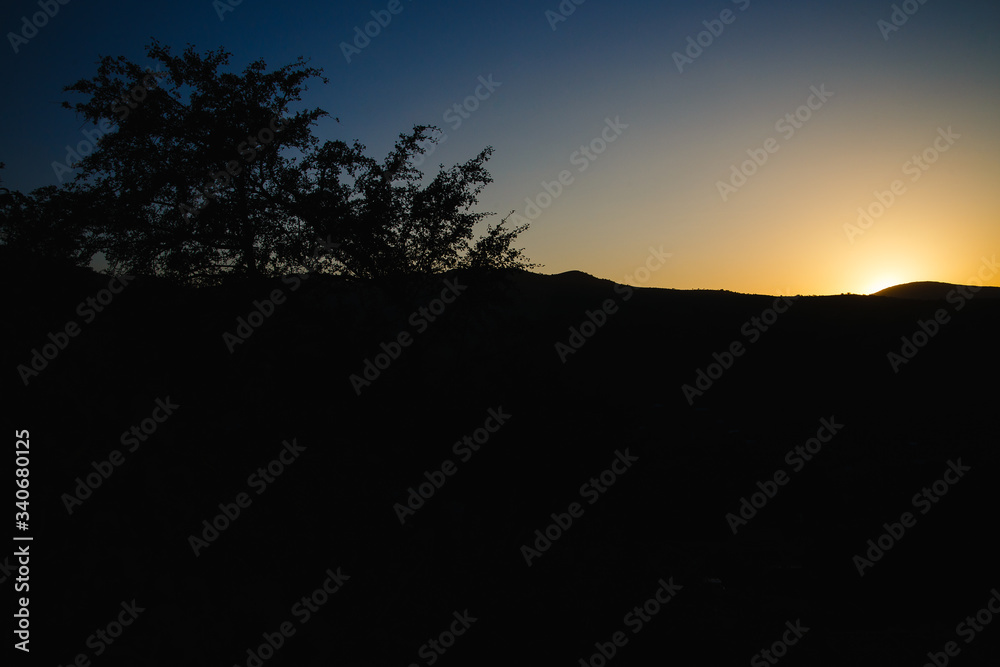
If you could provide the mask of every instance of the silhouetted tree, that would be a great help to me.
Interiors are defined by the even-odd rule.
[[[10,252],[66,261],[82,266],[89,263],[94,253],[90,248],[85,221],[88,217],[85,202],[81,201],[76,191],[70,188],[59,188],[50,185],[39,188],[26,195],[0,186],[0,243]],[[4,163],[0,163],[0,170],[4,169]]]
[[[426,186],[419,186],[424,174],[413,165],[414,157],[424,152],[432,126],[415,126],[410,134],[401,134],[393,150],[382,163],[364,155],[365,147],[356,141],[352,147],[341,141],[328,141],[302,164],[311,174],[310,188],[301,198],[300,216],[309,221],[317,234],[338,239],[340,246],[327,257],[335,271],[354,277],[373,278],[412,273],[430,274],[461,267],[488,268],[531,268],[519,250],[510,249],[510,243],[527,225],[511,230],[503,228],[504,221],[488,229],[487,235],[470,247],[474,225],[491,214],[473,212],[479,193],[492,179],[484,165],[494,150],[489,146],[471,160],[440,171]]]
[[[113,272],[155,273],[193,282],[211,282],[226,274],[255,276],[274,275],[286,270],[305,246],[300,223],[289,214],[287,190],[300,180],[300,169],[281,149],[309,150],[316,142],[309,127],[327,112],[315,109],[289,114],[289,105],[299,99],[308,79],[322,76],[319,69],[306,67],[303,59],[269,73],[263,60],[249,64],[241,75],[218,72],[232,55],[221,50],[202,56],[189,47],[182,56],[171,56],[169,48],[155,42],[146,49],[149,58],[165,66],[165,72],[151,72],[123,58],[102,57],[96,78],[79,81],[65,90],[89,95],[89,100],[71,107],[93,123],[112,122],[117,129],[102,136],[95,151],[80,160],[77,181],[106,208],[107,218],[93,230]]]
[[[478,239],[466,257],[465,265],[469,268],[480,270],[485,269],[529,269],[542,266],[531,262],[523,253],[523,249],[516,249],[511,246],[515,238],[529,227],[527,223],[511,228],[503,227],[513,211],[499,223],[488,227],[486,234]]]
[[[348,277],[363,278],[437,272],[460,267],[533,268],[510,243],[526,226],[506,230],[503,220],[472,245],[473,226],[490,214],[472,212],[482,188],[492,180],[484,165],[494,149],[489,146],[468,162],[442,170],[425,186],[412,158],[425,152],[430,127],[420,126],[403,135],[382,163],[364,154],[365,146],[330,140],[321,145],[311,127],[328,112],[318,108],[289,113],[312,77],[328,80],[302,59],[269,73],[263,60],[251,63],[240,75],[220,71],[232,55],[220,49],[200,56],[190,45],[180,57],[154,40],[146,55],[158,64],[156,73],[122,57],[101,57],[96,77],[80,80],[64,90],[89,96],[85,103],[62,103],[104,130],[93,151],[71,166],[80,171],[66,188],[39,193],[43,202],[62,199],[78,217],[62,227],[83,252],[103,251],[111,272],[161,275],[196,284],[215,283],[228,276],[268,277],[312,267],[317,238],[332,240],[321,267]]]

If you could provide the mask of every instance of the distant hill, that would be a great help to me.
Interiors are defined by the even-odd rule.
[[[555,279],[562,285],[591,285],[610,284],[611,281],[593,276],[593,275],[577,270],[571,270],[556,274],[551,274],[551,278]]]
[[[955,284],[931,281],[923,281],[901,284],[886,288],[870,296],[881,296],[905,299],[926,300],[944,300],[950,291],[962,287]],[[976,293],[976,298],[1000,298],[1000,287],[984,287]],[[969,289],[976,289],[973,287],[965,286]]]

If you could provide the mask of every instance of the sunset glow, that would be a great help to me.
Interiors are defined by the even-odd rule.
[[[543,4],[473,7],[408,4],[363,49],[352,46],[356,28],[371,20],[368,7],[317,3],[297,13],[276,5],[243,3],[219,19],[209,2],[185,3],[190,17],[165,23],[158,7],[136,7],[167,43],[230,48],[234,70],[261,56],[274,68],[305,55],[329,77],[330,84],[311,86],[300,106],[330,111],[316,129],[321,139],[361,140],[374,155],[385,156],[400,133],[419,123],[438,125],[447,138],[421,164],[429,179],[439,164],[460,164],[489,144],[496,150],[487,166],[495,181],[481,193],[479,209],[532,225],[517,241],[546,274],[577,270],[624,283],[654,246],[673,256],[650,276],[646,286],[775,293],[786,289],[805,294],[868,293],[902,281],[962,282],[974,273],[982,258],[1000,250],[998,86],[1000,55],[991,32],[1000,8],[980,2],[926,3],[898,29],[884,28],[892,3],[760,3],[740,0],[708,5],[580,5],[568,16],[553,19]],[[25,189],[58,182],[51,167],[84,138],[82,120],[58,107],[62,87],[89,73],[98,52],[140,58],[148,36],[70,18],[71,6],[22,49],[18,67],[4,73],[24,103],[9,109],[5,185]],[[52,64],[26,55],[45,39],[87,56]],[[486,32],[470,32],[472,24],[490,27]]]

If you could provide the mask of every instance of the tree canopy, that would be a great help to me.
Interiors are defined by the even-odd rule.
[[[328,239],[320,268],[346,277],[363,279],[464,268],[534,268],[512,243],[528,225],[508,229],[505,218],[474,240],[474,226],[491,214],[474,211],[480,192],[492,179],[484,165],[494,151],[490,146],[463,164],[443,168],[423,186],[424,174],[415,166],[433,138],[434,126],[417,125],[402,135],[382,162],[366,155],[363,144],[329,140],[321,143],[313,132],[318,120],[330,114],[319,108],[291,110],[314,79],[329,83],[320,70],[302,59],[270,72],[262,59],[249,64],[240,75],[223,70],[232,55],[221,49],[200,54],[190,46],[179,56],[155,40],[147,48],[147,57],[156,63],[156,72],[120,57],[101,57],[95,76],[64,88],[85,96],[85,101],[62,104],[107,131],[72,165],[54,165],[57,171],[75,171],[75,178],[63,187],[47,186],[28,194],[0,193],[0,241],[8,245],[85,264],[98,252],[104,253],[110,272],[159,275],[189,284],[214,284],[228,277],[270,277],[304,269],[319,239]]]

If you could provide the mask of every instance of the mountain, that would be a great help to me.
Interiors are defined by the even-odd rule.
[[[1000,287],[994,287],[988,286],[980,288],[972,286],[964,286],[948,283],[929,281],[920,281],[901,284],[886,288],[871,295],[905,299],[928,300],[945,300],[949,293],[962,289],[967,290],[970,294],[974,294],[976,299],[993,299],[1000,298]]]

